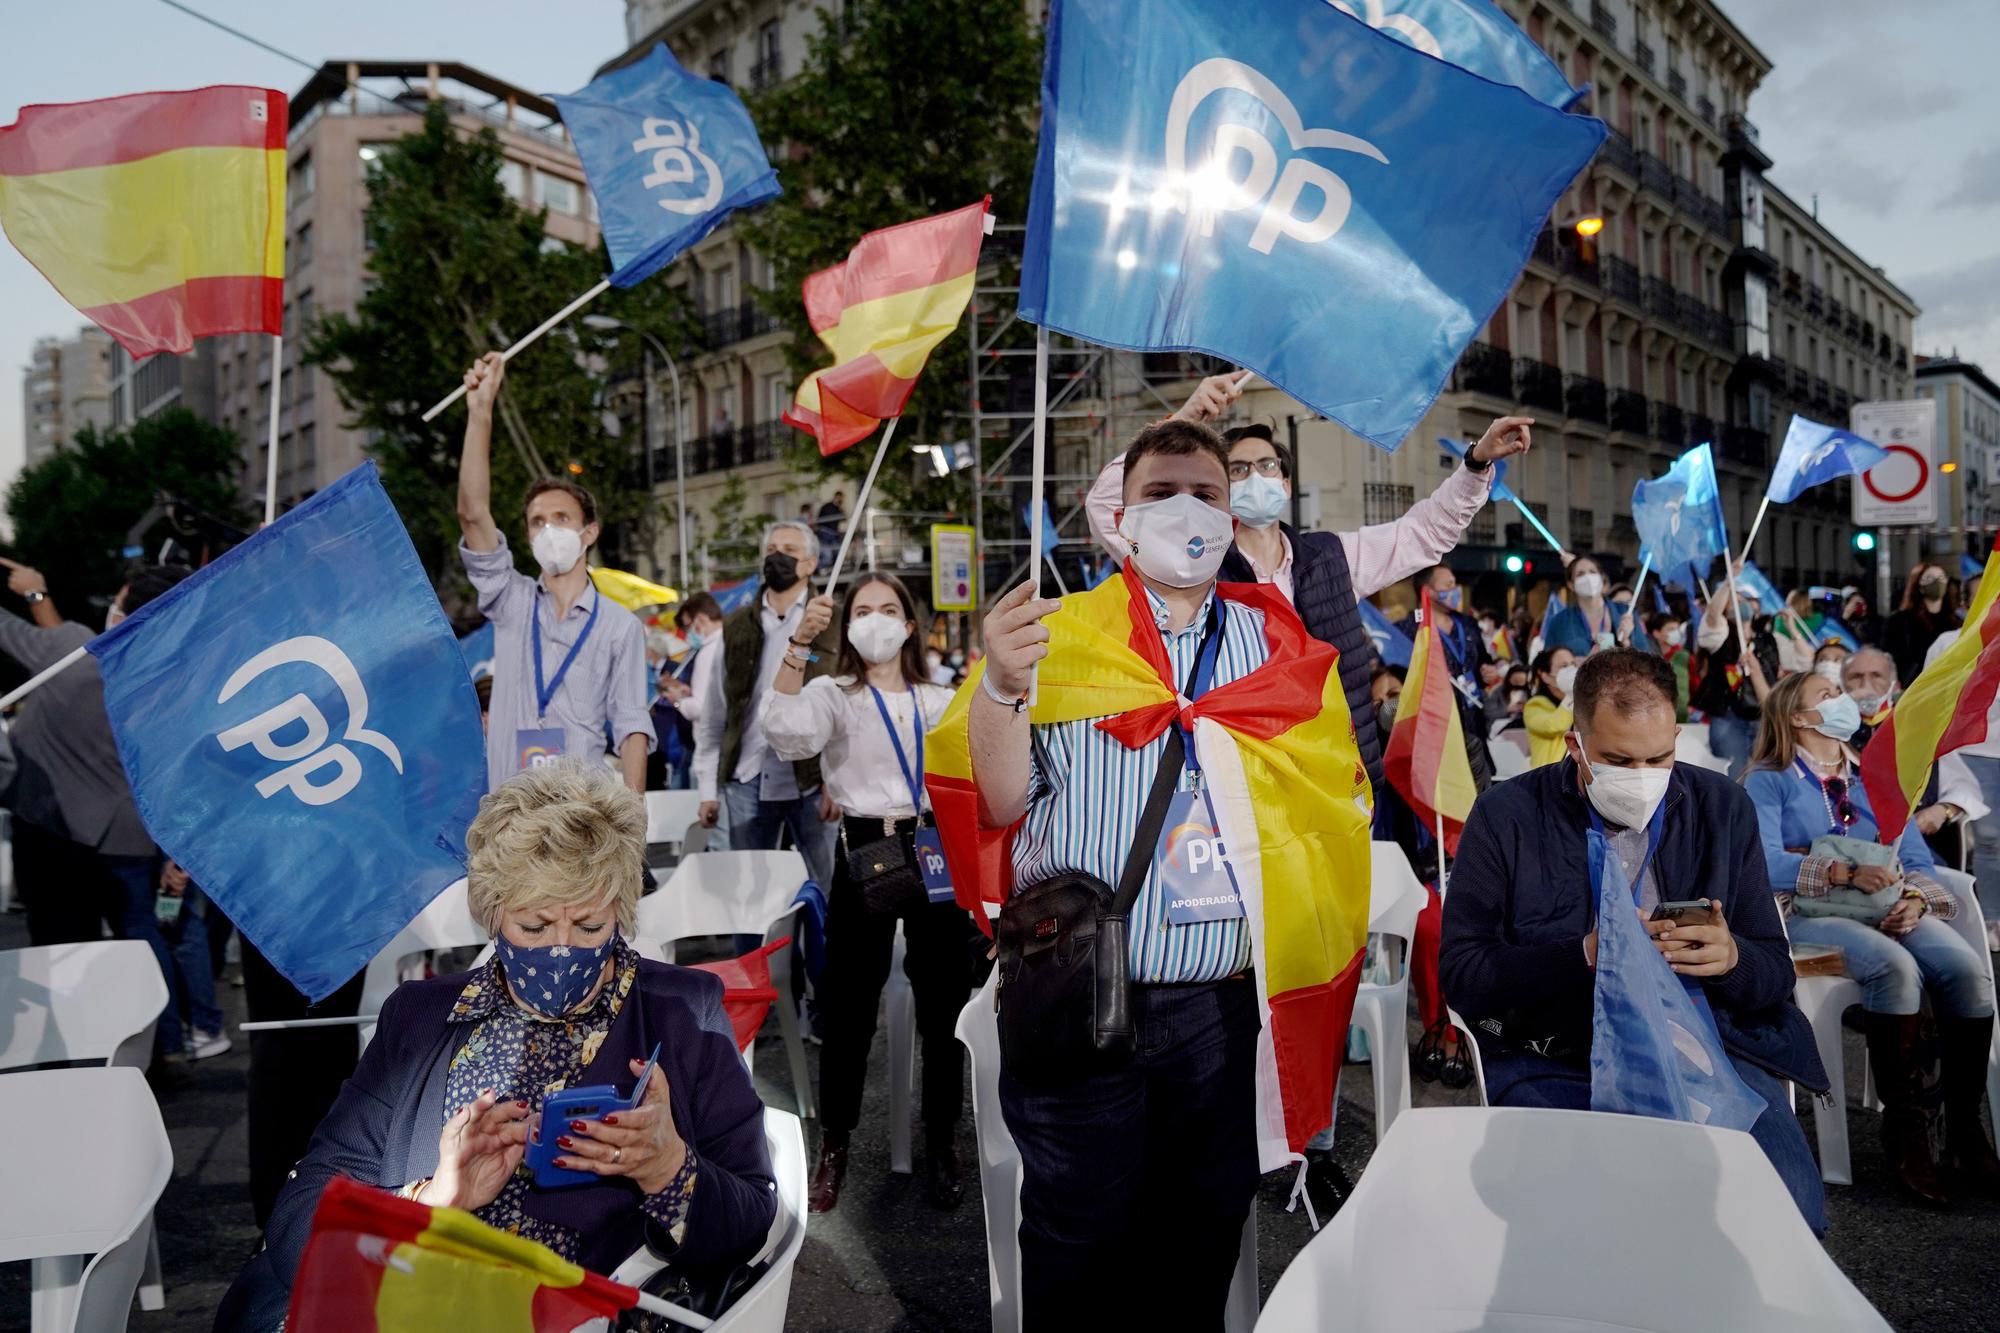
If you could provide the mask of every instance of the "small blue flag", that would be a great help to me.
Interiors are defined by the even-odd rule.
[[[716,598],[721,611],[726,615],[752,602],[761,588],[761,579],[755,575],[732,583],[712,585],[708,591]]]
[[[1018,305],[1022,319],[1107,346],[1210,353],[1257,372],[1295,398],[1388,450],[1418,425],[1464,349],[1508,292],[1562,192],[1594,154],[1607,132],[1598,120],[1564,114],[1525,92],[1431,57],[1321,0],[1152,0],[1138,24],[1128,0],[1055,0],[1049,19],[1039,148]]]
[[[494,625],[489,621],[459,639],[459,646],[465,661],[470,678],[476,681],[482,678],[492,676],[496,651],[497,637]]]
[[[1633,516],[1641,541],[1641,553],[1657,570],[1668,571],[1691,565],[1695,571],[1705,570],[1714,557],[1729,554],[1717,478],[1710,445],[1705,443],[1685,452],[1664,476],[1636,483],[1632,496]]]
[[[346,982],[443,889],[464,875],[464,834],[487,782],[478,704],[459,647],[400,520],[368,461],[89,644],[103,674],[105,701],[137,807],[150,833],[288,980],[316,1002]]]
[[[1821,424],[1794,414],[1766,490],[1766,498],[1775,503],[1789,503],[1806,489],[1840,477],[1861,474],[1888,458],[1888,451],[1870,440],[1846,430]]]
[[[1862,646],[1859,640],[1844,623],[1829,616],[1823,620],[1818,633],[1818,645],[1823,646],[1830,643],[1841,643],[1851,653],[1860,651]]]
[[[1746,561],[1742,570],[1736,577],[1736,582],[1741,591],[1758,602],[1760,611],[1774,613],[1782,609],[1785,603],[1784,597],[1754,561]]]
[[[1960,553],[1960,580],[1975,583],[1983,577],[1985,566],[1980,560],[1968,554]]]
[[[1644,929],[1626,873],[1602,831],[1594,828],[1587,834],[1589,862],[1597,906],[1597,950],[1591,1054],[1591,1110],[1642,1115],[1747,1131],[1765,1110],[1765,1101],[1744,1083],[1723,1047],[1705,996],[1696,982],[1675,975]]]
[[[1358,602],[1365,630],[1374,642],[1378,654],[1385,665],[1409,667],[1414,642],[1372,602],[1364,598]]]
[[[627,288],[650,276],[707,235],[734,211],[766,201],[782,192],[757,130],[740,98],[724,84],[686,72],[663,42],[643,59],[603,75],[575,93],[553,96],[589,181],[614,269],[609,281]]]
[[[1490,464],[1490,488],[1489,497],[1494,503],[1519,502],[1517,496],[1505,483],[1507,461],[1502,459]],[[1462,462],[1468,459],[1470,445],[1450,437],[1439,437],[1439,444]]]
[[[1046,557],[1058,549],[1061,543],[1057,530],[1056,520],[1046,500],[1042,503],[1041,554]],[[1022,513],[1023,526],[1032,528],[1032,511],[1024,506]]]
[[[1566,607],[1566,599],[1559,588],[1551,591],[1546,603],[1544,613],[1538,633],[1545,650],[1548,646],[1550,628],[1555,618]]]
[[[1382,0],[1355,0],[1360,5],[1328,0],[1335,7],[1433,57],[1441,59],[1494,82],[1518,86],[1540,101],[1562,110],[1581,97],[1581,91],[1572,87],[1555,62],[1527,36],[1520,26],[1488,0],[1396,0],[1393,13]]]

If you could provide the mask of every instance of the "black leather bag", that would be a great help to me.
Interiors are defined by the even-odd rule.
[[[1128,917],[1147,876],[1164,821],[1183,767],[1184,747],[1179,727],[1172,727],[1116,891],[1094,876],[1073,873],[1037,883],[1014,896],[1001,911],[996,927],[998,1028],[1003,1067],[1014,1077],[1031,1086],[1059,1086],[1129,1063],[1136,1046],[1129,979]]]
[[[842,839],[850,877],[861,894],[865,910],[871,915],[895,916],[929,899],[915,858],[913,833],[898,831],[857,846],[849,844],[843,824]]]

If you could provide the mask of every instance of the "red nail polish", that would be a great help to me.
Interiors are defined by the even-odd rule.
[[[603,1117],[603,1123],[607,1125],[615,1126],[619,1123],[615,1114],[608,1114]]]
[[[519,1109],[525,1110],[529,1108],[529,1103],[525,1100],[517,1100],[516,1105]]]
[[[570,1138],[563,1136],[556,1140],[559,1147],[568,1149],[574,1146]]]
[[[571,1121],[570,1128],[580,1134],[588,1134],[586,1123],[580,1120]]]

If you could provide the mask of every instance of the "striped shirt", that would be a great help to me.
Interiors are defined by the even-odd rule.
[[[1166,744],[1167,732],[1139,749],[1129,749],[1097,728],[1095,719],[1034,726],[1028,810],[1013,840],[1014,885],[1022,888],[1066,873],[1086,873],[1116,887]],[[1250,941],[1243,918],[1170,925],[1155,861],[1131,913],[1129,939],[1131,977],[1140,982],[1197,982],[1221,979],[1250,966]],[[1228,603],[1211,688],[1219,687],[1257,670],[1268,658],[1263,613],[1238,603]],[[1147,595],[1164,638],[1177,689],[1189,680],[1209,614],[1207,602],[1184,629],[1169,632],[1166,604],[1148,588]]]

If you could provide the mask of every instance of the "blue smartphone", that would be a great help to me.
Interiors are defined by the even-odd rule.
[[[534,1184],[540,1188],[558,1188],[596,1182],[601,1178],[593,1173],[555,1166],[555,1159],[564,1153],[555,1143],[572,1120],[600,1120],[605,1113],[635,1109],[640,1105],[660,1054],[660,1046],[656,1044],[629,1097],[621,1097],[613,1083],[566,1088],[544,1100],[539,1128],[528,1139],[525,1161],[534,1173]],[[549,1131],[544,1137],[540,1129]]]

